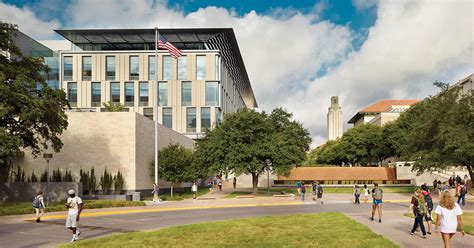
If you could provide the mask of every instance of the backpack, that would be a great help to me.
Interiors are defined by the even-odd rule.
[[[32,204],[33,208],[39,208],[40,206],[40,201],[38,196],[35,196],[34,201],[33,199]]]
[[[431,197],[429,193],[425,194],[427,195],[423,194],[424,201],[426,202],[426,203],[428,207],[428,209],[433,209],[433,202]]]
[[[465,186],[461,186],[460,193],[461,196],[463,196],[467,194],[467,188]]]
[[[304,193],[306,193],[306,189],[303,185],[301,188],[301,192]]]
[[[426,216],[428,212],[428,208],[426,203],[424,199],[424,197],[418,197],[418,209],[417,209],[419,214],[422,216]]]
[[[382,195],[383,191],[379,188],[375,188],[374,191],[374,199],[379,200],[383,199],[382,198]]]
[[[317,189],[317,193],[320,194],[324,193],[323,192],[323,189],[321,185],[318,185]]]

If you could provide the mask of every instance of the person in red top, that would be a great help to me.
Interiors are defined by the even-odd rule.
[[[419,210],[420,208],[420,198],[424,196],[421,195],[421,189],[417,188],[419,189],[416,189],[413,196],[412,196],[410,208],[415,216],[413,227],[410,232],[411,235],[414,235],[415,230],[419,227],[420,227],[423,235],[422,238],[426,238],[426,233],[423,222],[423,217],[422,212],[421,214]]]

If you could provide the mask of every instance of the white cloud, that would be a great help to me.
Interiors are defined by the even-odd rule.
[[[352,2],[354,6],[357,10],[358,11],[362,11],[373,7],[377,5],[378,4],[378,0],[352,0]]]
[[[19,26],[19,30],[32,37],[37,39],[41,39],[50,38],[54,36],[54,29],[61,27],[58,21],[54,19],[50,21],[44,21],[39,18],[32,10],[27,7],[19,8],[15,6],[0,2],[0,21],[16,24]]]

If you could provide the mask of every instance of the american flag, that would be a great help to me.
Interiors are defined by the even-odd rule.
[[[172,57],[176,59],[182,55],[182,52],[167,40],[161,35],[159,35],[158,46],[160,48],[168,50],[168,51]]]

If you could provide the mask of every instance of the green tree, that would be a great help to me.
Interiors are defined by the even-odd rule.
[[[193,151],[185,148],[181,145],[177,144],[171,144],[159,151],[158,156],[158,170],[160,178],[165,180],[171,182],[171,198],[173,194],[174,185],[178,183],[192,181],[196,176],[192,174],[193,160]],[[154,175],[154,162],[152,162],[150,167],[150,171],[151,175]]]
[[[122,112],[124,105],[120,103],[116,103],[109,101],[106,104],[105,102],[103,103],[105,110],[106,108],[107,112]]]
[[[253,191],[257,192],[258,178],[265,170],[267,166],[265,162],[269,158],[272,162],[273,171],[278,174],[287,175],[293,165],[298,164],[304,161],[311,139],[307,130],[303,128],[301,124],[293,120],[291,114],[280,108],[276,108],[271,114],[261,113],[247,109],[243,109],[231,114],[226,114],[224,122],[212,130],[207,131],[205,137],[197,141],[195,155],[197,161],[205,166],[209,167],[211,171],[219,173],[229,172],[237,175],[244,174],[248,174],[252,175]]]
[[[415,161],[414,169],[421,173],[425,171],[442,170],[449,166],[465,166],[469,171],[471,178],[474,178],[473,170],[474,162],[474,97],[472,93],[461,95],[459,87],[450,87],[446,84],[435,82],[435,85],[440,88],[440,94],[431,96],[411,108],[401,115],[397,121],[403,136],[404,142],[401,147],[401,151],[402,157]]]
[[[12,157],[20,153],[20,148],[29,148],[35,157],[43,150],[52,147],[55,152],[59,152],[63,145],[59,136],[68,125],[67,116],[63,109],[69,108],[65,93],[61,90],[54,90],[47,85],[43,76],[49,69],[43,62],[42,58],[35,58],[23,55],[15,44],[13,38],[17,31],[17,26],[0,21],[0,58],[0,166],[5,166]]]

